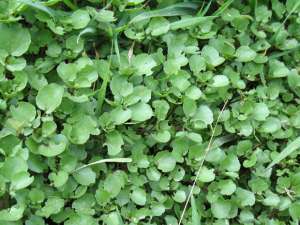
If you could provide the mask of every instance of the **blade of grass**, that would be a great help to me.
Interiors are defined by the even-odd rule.
[[[71,9],[74,10],[76,10],[78,7],[69,0],[50,0],[48,1],[43,3],[43,5],[48,6],[52,6],[56,4],[61,2],[63,3]]]
[[[192,26],[194,26],[204,21],[210,20],[216,17],[207,16],[205,17],[201,16],[197,16],[199,17],[185,18],[180,20],[172,23],[170,24],[170,28],[171,30],[175,30],[185,28]]]
[[[200,162],[200,164],[199,169],[198,169],[190,191],[187,199],[184,206],[182,213],[181,213],[178,225],[181,225],[186,211],[190,200],[193,194],[193,191],[195,187],[205,160],[207,156],[207,155],[210,150],[212,146],[214,137],[216,130],[216,128],[221,117],[221,116],[225,109],[227,105],[228,101],[228,99],[227,99],[224,104],[218,116],[215,124],[212,130],[212,133],[209,140],[207,148],[205,149],[204,156]]]
[[[291,154],[296,150],[300,148],[300,137],[297,138],[286,146],[272,161],[268,166],[267,169],[269,169],[273,167],[273,166],[277,164]]]
[[[134,17],[129,23],[130,24],[139,22],[143,20],[148,19],[155,17],[167,17],[185,15],[190,15],[194,13],[198,6],[197,4],[191,3],[180,3],[164,8],[155,10],[144,12]]]
[[[77,37],[77,44],[78,44],[80,39],[82,35],[89,33],[95,33],[96,31],[96,29],[91,27],[88,27],[86,28],[79,33]]]
[[[105,163],[128,163],[132,162],[132,159],[130,158],[112,158],[110,159],[106,159],[98,160],[94,162],[87,164],[84,165],[79,167],[72,171],[72,173],[76,172],[87,167],[100,164]]]
[[[222,4],[218,9],[219,10],[216,10],[213,14],[214,16],[218,16],[222,14],[234,1],[235,0],[228,0]]]
[[[97,114],[100,114],[101,110],[102,112],[102,107],[104,102],[107,86],[110,79],[108,75],[106,76],[105,74],[103,81],[103,82],[99,91],[98,98],[97,110]]]
[[[233,135],[224,135],[226,136],[219,137],[214,140],[212,144],[211,149],[219,148],[220,147],[225,144],[234,140],[235,140],[235,136]]]
[[[193,195],[191,196],[191,200],[192,216],[192,225],[201,225],[200,219],[201,220],[199,213],[198,212],[198,211],[195,200]]]
[[[208,4],[206,5],[204,9],[203,8],[202,6],[201,9],[197,14],[199,16],[205,16],[209,9],[212,3],[212,0],[210,0]]]
[[[297,46],[291,49],[286,50],[282,52],[275,53],[269,56],[269,59],[279,58],[279,57],[287,55],[292,52],[296,50],[300,47],[300,44],[297,45]]]
[[[72,10],[76,10],[79,8],[69,0],[63,0],[64,4],[70,8]]]
[[[300,5],[300,1],[298,1],[294,6],[292,9],[285,18],[276,31],[272,36],[270,40],[271,40],[272,43],[275,40],[281,29],[290,16],[295,12]]]
[[[103,82],[99,90],[99,92],[97,98],[97,103],[96,114],[99,115],[100,115],[104,101],[106,93],[107,86],[110,79],[110,71],[109,71],[111,63],[111,57],[109,59],[109,64],[107,70],[108,70],[106,74],[103,73],[102,76]],[[110,52],[110,55],[112,55],[113,50],[114,46],[114,44],[113,40],[112,40]]]
[[[121,65],[120,53],[119,49],[118,38],[118,34],[116,33],[113,38],[113,44],[115,51],[118,61],[119,65]]]
[[[30,0],[19,0],[19,2],[23,3],[25,5],[44,12],[53,18],[55,18],[55,14],[54,10],[51,9],[44,5],[40,2],[38,1],[34,2]]]

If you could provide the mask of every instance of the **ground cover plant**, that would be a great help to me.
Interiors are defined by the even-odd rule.
[[[84,225],[104,224],[109,225],[179,225],[256,225],[298,225],[300,217],[300,173],[299,162],[300,134],[300,66],[300,0],[243,0],[202,0],[196,1],[164,0],[0,0],[0,225],[43,225],[47,224]]]

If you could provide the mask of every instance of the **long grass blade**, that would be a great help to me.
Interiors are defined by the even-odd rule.
[[[118,61],[119,65],[121,65],[121,61],[119,47],[118,38],[118,34],[115,34],[113,38],[113,44],[114,48]]]
[[[233,135],[224,135],[226,136],[219,137],[214,140],[212,144],[211,149],[217,148],[220,147],[225,144],[234,140],[235,140],[235,136]]]
[[[294,6],[292,9],[285,18],[276,31],[271,38],[271,42],[275,40],[279,33],[281,29],[288,19],[297,9],[300,5],[300,1],[298,1]]]
[[[81,37],[82,36],[85,34],[90,33],[95,33],[96,31],[96,29],[91,27],[88,27],[86,28],[79,33],[77,37],[77,42],[78,44]]]
[[[148,19],[155,17],[168,17],[186,15],[191,15],[195,13],[198,6],[197,4],[191,3],[179,3],[174,5],[166,7],[167,8],[160,9],[144,12],[134,17],[129,23],[130,24],[135,23]]]
[[[210,0],[208,4],[206,4],[205,8],[201,7],[201,10],[196,14],[199,16],[205,16],[209,9],[211,5],[213,0]],[[203,3],[205,4],[207,2],[204,1]]]
[[[267,169],[269,169],[273,167],[273,166],[277,164],[284,159],[294,152],[296,150],[300,148],[300,137],[297,138],[286,146],[272,161],[268,166]]]
[[[198,211],[195,200],[193,195],[191,196],[191,200],[192,216],[192,225],[201,225],[201,221],[200,221],[201,219],[199,214]]]
[[[198,25],[198,24],[211,19],[215,18],[216,17],[206,16],[197,16],[199,17],[185,18],[180,20],[172,23],[170,25],[170,29],[173,30],[181,29],[186,28],[192,26]]]
[[[286,50],[282,52],[280,52],[274,53],[269,56],[269,59],[272,59],[281,57],[289,54],[292,53],[292,52],[297,50],[300,46],[300,45],[299,43],[296,47]]]
[[[111,159],[104,159],[100,160],[87,164],[86,164],[82,166],[77,168],[78,169],[73,170],[73,173],[83,169],[87,167],[89,167],[95,165],[106,163],[128,163],[132,162],[132,159],[130,158],[113,158]]]
[[[25,5],[29,6],[40,11],[43,11],[44,12],[53,18],[55,17],[55,12],[51,9],[44,5],[40,2],[38,1],[34,2],[30,0],[18,0],[19,2],[24,4]]]
[[[224,104],[219,114],[215,124],[213,128],[212,133],[209,140],[207,148],[205,149],[204,156],[200,162],[200,165],[196,173],[195,180],[194,178],[193,183],[187,199],[184,206],[182,213],[181,213],[178,225],[181,225],[186,211],[190,201],[193,194],[194,189],[196,185],[196,183],[198,179],[205,160],[212,146],[214,137],[216,130],[216,128],[221,117],[221,116],[225,109],[227,105],[228,101],[228,99],[227,99]]]
[[[214,16],[218,16],[222,14],[234,1],[235,0],[229,0],[225,2],[217,9],[219,10],[216,10],[213,14]]]

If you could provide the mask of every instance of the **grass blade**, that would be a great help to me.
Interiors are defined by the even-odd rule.
[[[85,29],[81,31],[77,37],[77,43],[79,43],[79,41],[82,35],[89,33],[95,33],[96,31],[96,29],[91,27],[89,27],[85,28]]]
[[[277,37],[281,29],[290,16],[295,12],[300,5],[300,1],[298,1],[294,6],[292,9],[285,18],[276,31],[272,36],[270,40],[271,40],[272,43]]]
[[[214,16],[218,16],[224,12],[234,1],[235,0],[229,0],[227,1],[221,5],[218,9],[219,10],[216,10],[213,14]]]
[[[291,154],[296,150],[300,148],[300,137],[297,138],[286,146],[273,160],[268,166],[267,169],[269,169],[273,167],[273,166],[277,164]]]
[[[200,173],[207,155],[211,149],[213,142],[214,137],[216,130],[216,128],[221,117],[228,103],[229,99],[227,99],[224,104],[218,116],[215,124],[212,130],[212,134],[211,135],[204,153],[204,156],[200,162],[200,165],[196,173],[196,175],[193,181],[191,189],[189,192],[188,198],[186,200],[179,220],[178,225],[181,225],[187,208],[193,194],[193,191],[196,185],[196,183],[200,175]]]
[[[300,45],[299,43],[296,47],[286,50],[282,52],[277,52],[273,54],[272,53],[269,57],[269,59],[272,59],[279,58],[279,57],[287,55],[298,49],[300,46]]]
[[[170,29],[173,30],[181,29],[186,28],[192,26],[194,26],[204,21],[206,21],[214,18],[216,17],[212,17],[206,16],[208,17],[198,16],[200,17],[185,18],[178,21],[174,22],[170,24]]]
[[[212,149],[218,148],[225,144],[234,140],[235,140],[235,136],[233,135],[224,135],[226,136],[219,137],[214,140],[212,144],[212,148],[211,146]]]
[[[208,4],[206,4],[205,8],[201,7],[201,10],[196,14],[199,16],[205,16],[209,9],[212,3],[212,0],[210,0]],[[205,1],[202,3],[205,4]]]
[[[44,12],[53,18],[55,17],[55,12],[51,9],[44,5],[40,2],[39,1],[35,2],[33,2],[30,0],[19,0],[19,2],[20,2],[35,9],[39,10]]]
[[[119,47],[118,40],[118,36],[116,33],[113,38],[113,44],[114,48],[118,61],[119,65],[121,65],[121,61]]]
[[[169,17],[174,16],[189,15],[193,14],[196,10],[198,6],[197,4],[191,3],[181,3],[170,6],[166,7],[167,8],[160,9],[144,12],[134,17],[129,23],[130,24],[139,22],[143,20],[148,19],[155,17]]]
[[[197,209],[196,203],[193,195],[192,194],[191,200],[192,216],[192,225],[201,225],[200,219],[201,221],[201,219]]]
[[[73,173],[90,166],[96,165],[104,163],[128,163],[132,162],[132,159],[130,158],[112,158],[110,159],[106,159],[98,160],[94,162],[88,164],[82,165],[84,166],[79,167],[73,171]]]

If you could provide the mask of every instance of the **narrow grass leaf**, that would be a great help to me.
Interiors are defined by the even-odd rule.
[[[214,16],[218,16],[222,14],[234,1],[235,0],[227,0],[229,1],[225,1],[218,9],[219,10],[216,10],[213,14]]]
[[[89,33],[95,33],[96,31],[96,29],[91,27],[88,27],[84,29],[78,34],[77,39],[77,44],[78,44],[81,37],[82,36]]]
[[[216,17],[208,17],[198,16],[200,17],[185,18],[178,21],[174,22],[170,24],[170,29],[173,30],[181,29],[191,27],[189,26],[194,26],[205,21],[210,20]]]
[[[267,169],[271,168],[275,165],[277,164],[291,154],[296,150],[300,148],[300,137],[297,138],[286,146],[272,161],[268,166]]]
[[[171,6],[167,7],[162,9],[160,9],[144,12],[134,17],[129,23],[130,24],[135,23],[148,19],[155,17],[161,17],[165,16],[167,17],[185,15],[189,15],[194,14],[194,13],[198,6],[196,5],[198,4],[190,3],[181,3]]]
[[[106,159],[98,160],[94,162],[88,164],[82,165],[84,166],[79,167],[73,171],[73,173],[85,168],[88,167],[95,165],[101,164],[104,163],[128,163],[132,162],[132,159],[130,158],[112,158],[110,159]]]
[[[26,5],[36,9],[44,12],[53,18],[55,17],[55,13],[54,10],[51,9],[44,5],[40,2],[39,1],[33,2],[30,0],[20,0],[18,1]]]
[[[200,219],[201,221],[201,219],[197,209],[196,203],[193,195],[191,196],[191,200],[192,216],[192,225],[201,225]]]

